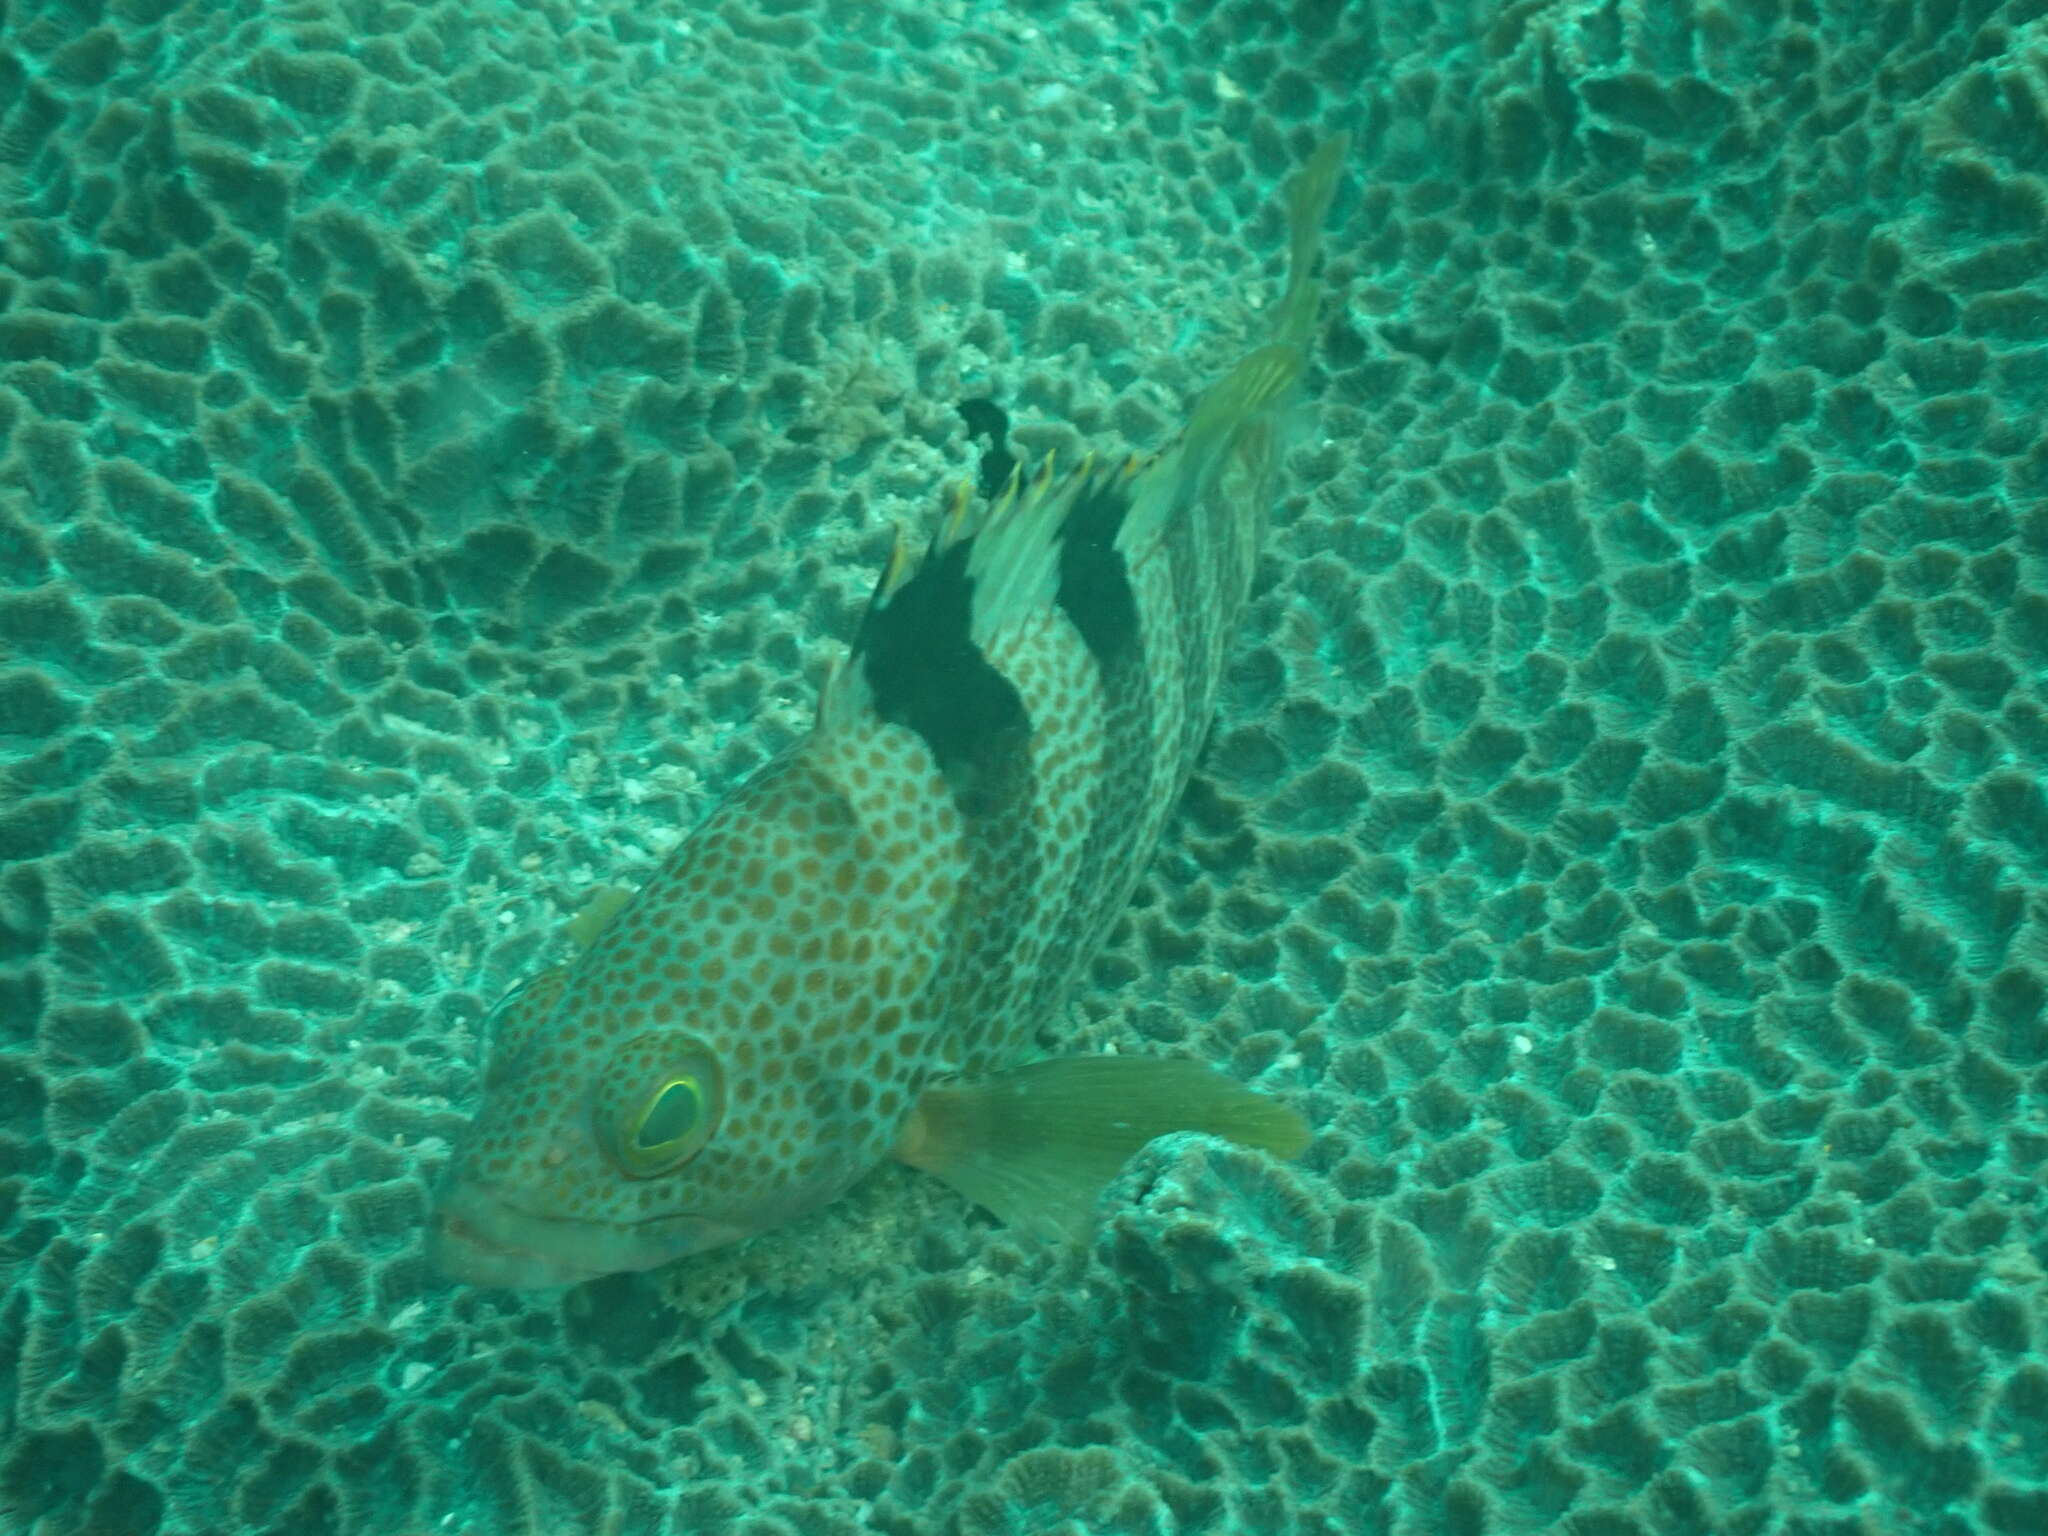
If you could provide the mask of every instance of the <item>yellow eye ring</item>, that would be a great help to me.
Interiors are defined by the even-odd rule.
[[[607,1151],[622,1172],[632,1177],[649,1178],[672,1172],[700,1152],[714,1134],[723,1109],[723,1079],[717,1061],[694,1037],[664,1032],[629,1041],[604,1076],[598,1104],[598,1128]]]

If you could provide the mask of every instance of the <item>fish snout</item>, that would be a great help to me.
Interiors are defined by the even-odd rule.
[[[489,1185],[459,1178],[444,1188],[433,1209],[426,1245],[433,1265],[454,1282],[519,1289],[563,1287],[608,1274],[649,1269],[749,1236],[751,1228],[693,1213],[674,1213],[654,1220],[628,1224],[536,1214],[510,1202]]]
[[[432,1214],[427,1241],[429,1259],[442,1274],[454,1282],[516,1289],[561,1287],[604,1273],[544,1245],[533,1230],[533,1219],[524,1217],[479,1185],[458,1182],[442,1192]]]

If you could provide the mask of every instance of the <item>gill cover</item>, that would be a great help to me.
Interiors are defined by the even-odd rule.
[[[508,1069],[551,1016],[567,981],[569,966],[556,965],[518,982],[489,1012],[481,1029],[482,1083],[487,1090],[498,1087],[508,1080]]]
[[[509,1065],[549,1020],[569,978],[572,963],[563,960],[515,983],[490,1011],[482,1027],[481,1064],[485,1089],[498,1086],[506,1079]],[[588,948],[635,893],[625,887],[598,887],[579,912],[563,926],[574,958]]]

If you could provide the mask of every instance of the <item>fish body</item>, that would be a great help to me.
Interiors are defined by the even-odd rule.
[[[1142,1057],[1026,1059],[1116,922],[1196,761],[1264,528],[1285,419],[1297,392],[1314,318],[1317,235],[1341,164],[1342,138],[1322,145],[1290,188],[1291,274],[1270,338],[1206,395],[1176,442],[1154,457],[1044,470],[983,506],[958,493],[921,557],[899,543],[808,736],[735,790],[634,895],[583,920],[579,953],[519,987],[497,1010],[477,1118],[450,1158],[430,1241],[451,1276],[490,1285],[553,1285],[662,1263],[778,1225],[829,1202],[890,1156],[938,1174],[1009,1221],[1053,1233],[1081,1227],[1101,1186],[1142,1142],[1172,1129],[1204,1129],[1291,1155],[1307,1141],[1295,1112],[1195,1063]]]

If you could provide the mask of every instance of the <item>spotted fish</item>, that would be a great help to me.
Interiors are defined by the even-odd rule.
[[[920,556],[899,542],[807,737],[736,789],[629,900],[609,896],[579,919],[576,954],[513,991],[494,1016],[477,1116],[452,1154],[433,1218],[432,1249],[447,1274],[475,1283],[540,1287],[655,1266],[786,1223],[829,1202],[891,1156],[937,1175],[1008,1222],[1043,1233],[1084,1231],[1100,1190],[1134,1151],[1156,1135],[1191,1128],[1293,1156],[1309,1138],[1299,1114],[1196,1062],[1140,1056],[1031,1058],[1122,910],[1194,765],[1210,719],[1228,640],[1247,591],[1315,320],[1319,235],[1346,145],[1326,141],[1289,185],[1290,278],[1267,339],[1204,396],[1175,442],[1151,458],[1043,471],[979,505],[961,488]]]

